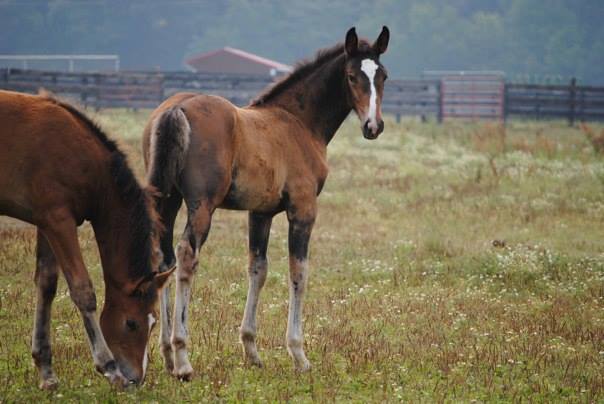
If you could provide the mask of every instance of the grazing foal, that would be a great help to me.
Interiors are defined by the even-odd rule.
[[[147,347],[158,289],[170,273],[159,274],[152,271],[153,252],[152,237],[156,220],[151,198],[139,185],[128,166],[125,157],[97,126],[73,106],[47,96],[36,96],[0,91],[0,215],[8,215],[37,226],[37,241],[35,282],[37,287],[37,299],[32,345],[32,354],[41,378],[40,388],[56,387],[57,380],[51,365],[50,326],[51,305],[56,293],[59,267],[66,278],[71,298],[81,313],[96,368],[112,382],[120,386],[141,382],[144,378],[147,361]],[[101,258],[106,289],[105,304],[99,321],[96,311],[96,296],[78,244],[76,227],[88,219],[93,226]]]
[[[186,355],[187,315],[192,279],[195,272],[199,251],[209,232],[212,215],[216,208],[249,210],[249,288],[240,333],[246,359],[253,364],[262,366],[256,347],[256,311],[260,292],[265,282],[267,271],[267,247],[272,217],[285,210],[289,222],[290,292],[287,334],[287,348],[298,370],[308,370],[310,366],[303,349],[302,313],[303,297],[307,280],[307,260],[309,240],[317,211],[317,198],[327,177],[326,147],[345,118],[353,108],[360,117],[364,138],[375,139],[382,132],[381,103],[386,73],[378,58],[386,51],[390,33],[385,26],[374,44],[358,39],[354,28],[349,30],[344,43],[320,52],[315,60],[301,64],[290,74],[245,108],[238,108],[221,97],[183,93],[172,96],[155,110],[145,130],[143,145],[149,183],[162,192],[158,202],[159,213],[167,230],[160,240],[165,269],[177,262],[176,297],[171,336],[168,291],[162,292],[161,313],[161,344],[166,366],[177,378],[190,379],[193,370]],[[173,224],[183,198],[186,204],[188,220],[175,255],[173,249]]]

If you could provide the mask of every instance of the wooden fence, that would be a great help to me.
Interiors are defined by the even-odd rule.
[[[399,121],[401,116],[420,116],[424,118],[432,116],[437,118],[440,122],[442,119],[441,96],[441,85],[438,80],[422,79],[404,79],[400,80],[387,80],[382,101],[382,109],[383,113],[387,113],[394,114]]]
[[[465,74],[461,75],[446,75],[441,78],[441,106],[443,119],[450,118],[485,119],[502,120],[505,118],[504,113],[504,104],[505,84],[502,75],[474,74]]]
[[[574,78],[569,85],[530,85],[510,84],[506,85],[506,92],[505,113],[509,116],[521,116],[537,119],[550,118],[567,119],[572,126],[576,120],[585,121],[604,120],[604,87],[584,86],[577,86]]]
[[[399,119],[403,116],[420,116],[424,118],[434,118],[439,121],[452,118],[504,120],[511,117],[568,119],[571,124],[578,120],[604,120],[604,87],[579,86],[573,81],[566,86],[558,85],[529,85],[504,83],[503,78],[481,74],[473,75],[464,74],[430,78],[390,80],[386,83],[382,106],[383,112],[393,114]],[[244,105],[271,83],[271,78],[262,76],[222,75],[185,72],[136,72],[102,73],[75,73],[9,69],[0,69],[0,89],[34,93],[43,88],[93,108],[123,107],[128,108],[154,108],[165,99],[176,92],[187,91],[221,95],[237,105]]]

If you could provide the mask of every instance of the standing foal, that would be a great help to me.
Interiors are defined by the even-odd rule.
[[[192,279],[195,272],[199,251],[209,233],[212,215],[216,208],[249,210],[249,289],[240,334],[246,359],[257,366],[262,366],[256,347],[256,312],[259,295],[267,275],[267,247],[272,217],[285,210],[289,222],[290,292],[286,346],[298,369],[307,370],[310,366],[303,349],[302,308],[308,270],[307,260],[309,240],[317,211],[316,200],[327,177],[326,147],[347,115],[354,109],[361,120],[363,136],[368,139],[376,139],[385,127],[381,117],[381,103],[386,72],[378,58],[387,50],[389,31],[385,26],[374,44],[358,39],[354,28],[349,29],[344,43],[319,52],[315,60],[301,64],[290,74],[246,107],[238,108],[223,98],[182,92],[171,97],[155,110],[144,132],[143,147],[149,182],[162,193],[157,205],[166,229],[161,241],[165,269],[177,262],[176,297],[171,335],[168,290],[162,292],[160,340],[167,370],[182,379],[190,379],[193,371],[186,350],[188,308]],[[173,224],[183,198],[187,208],[187,223],[175,254],[173,248]]]

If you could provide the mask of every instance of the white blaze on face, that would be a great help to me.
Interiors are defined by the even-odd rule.
[[[368,120],[368,124],[369,128],[373,131],[377,131],[378,127],[376,116],[377,110],[376,102],[377,96],[374,82],[375,74],[378,68],[378,66],[373,60],[369,59],[364,59],[361,63],[361,69],[365,74],[368,78],[370,85],[370,96],[367,117],[364,119]]]

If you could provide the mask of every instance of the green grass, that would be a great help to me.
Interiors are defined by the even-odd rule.
[[[29,349],[35,295],[32,281],[35,237],[33,228],[2,218],[0,229],[0,402],[49,400],[130,402],[149,401],[371,401],[450,402],[567,401],[596,402],[604,399],[604,163],[580,132],[561,123],[510,122],[505,133],[492,124],[452,122],[442,125],[387,121],[385,133],[375,142],[363,140],[356,118],[346,122],[329,148],[330,175],[319,201],[319,215],[311,242],[311,272],[305,310],[306,350],[314,369],[308,374],[296,374],[284,345],[287,310],[287,223],[282,214],[276,218],[271,232],[269,276],[259,305],[258,342],[265,369],[246,368],[238,341],[238,330],[246,297],[247,227],[244,212],[217,211],[194,285],[191,312],[191,356],[196,375],[192,383],[180,383],[164,372],[154,331],[151,353],[152,358],[145,385],[133,391],[115,392],[94,370],[80,320],[61,279],[52,319],[54,366],[61,383],[57,392],[39,392]],[[105,111],[96,116],[122,143],[141,177],[140,134],[149,112]],[[101,301],[101,268],[89,226],[82,227],[80,240]],[[176,232],[182,232],[182,214]]]

